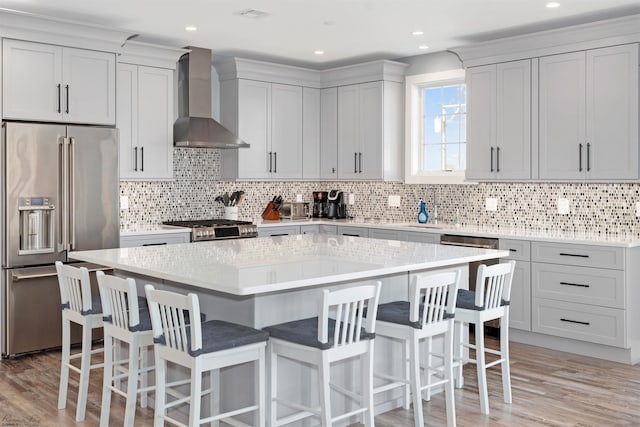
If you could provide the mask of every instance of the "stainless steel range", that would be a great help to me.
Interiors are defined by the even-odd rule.
[[[177,226],[191,228],[191,242],[217,240],[224,239],[247,238],[257,237],[257,226],[251,222],[221,219],[213,219],[209,220],[172,221],[162,222],[166,225]]]

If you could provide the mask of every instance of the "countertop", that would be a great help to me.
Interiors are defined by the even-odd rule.
[[[73,252],[69,254],[69,258],[97,263],[130,272],[215,291],[242,296],[297,289],[317,285],[368,279],[390,274],[429,269],[508,256],[508,251],[436,245],[430,244],[314,234],[205,242]]]
[[[476,226],[470,225],[457,226],[453,224],[442,223],[436,224],[424,224],[404,222],[368,222],[361,220],[352,220],[305,219],[299,220],[263,221],[257,223],[258,228],[291,225],[311,225],[316,224],[352,226],[369,228],[394,229],[405,231],[441,234],[452,234],[493,238],[553,242],[623,247],[640,247],[640,239],[632,234],[618,233],[605,234],[586,231],[567,231],[541,228],[537,229],[516,226],[512,227],[495,227],[480,225]]]

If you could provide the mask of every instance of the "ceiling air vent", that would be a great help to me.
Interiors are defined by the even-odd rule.
[[[263,11],[251,8],[247,8],[237,12],[235,14],[245,17],[255,19],[265,17],[270,15],[270,13]]]

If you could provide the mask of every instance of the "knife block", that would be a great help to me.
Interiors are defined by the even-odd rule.
[[[280,218],[280,214],[275,205],[271,200],[267,205],[262,214],[262,218],[265,220],[279,220]]]

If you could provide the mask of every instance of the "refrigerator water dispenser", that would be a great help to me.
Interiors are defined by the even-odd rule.
[[[54,234],[55,226],[54,218],[55,208],[51,198],[45,197],[34,197],[30,198],[20,198],[18,206],[20,218],[20,240],[19,255],[26,255],[55,252],[55,238]]]

